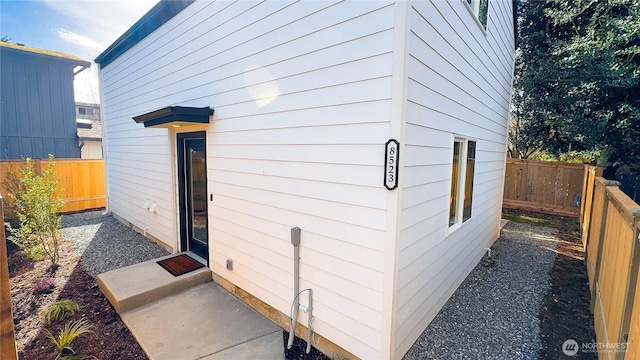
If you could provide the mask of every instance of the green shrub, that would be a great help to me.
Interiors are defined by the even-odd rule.
[[[36,174],[34,162],[28,157],[20,167],[20,176],[13,167],[8,170],[5,185],[9,191],[8,195],[13,201],[13,211],[18,219],[19,227],[13,228],[10,224],[6,223],[9,233],[9,239],[18,246],[26,251],[27,255],[34,260],[40,260],[45,256],[49,258],[53,266],[57,265],[59,258],[59,244],[58,231],[60,227],[61,217],[58,213],[65,202],[56,193],[59,182],[56,173],[52,155],[49,155],[48,165],[41,175]]]
[[[45,329],[48,333],[48,337],[55,346],[58,353],[56,360],[60,359],[62,357],[65,350],[75,354],[75,351],[71,347],[71,343],[77,338],[85,334],[93,333],[92,328],[93,326],[90,321],[83,317],[82,319],[76,321],[72,321],[66,324],[60,331],[57,337],[52,334]]]
[[[49,324],[55,321],[64,319],[67,315],[71,315],[80,310],[80,308],[78,304],[72,300],[65,299],[63,300],[57,301],[48,306],[41,314],[41,319],[45,324]]]

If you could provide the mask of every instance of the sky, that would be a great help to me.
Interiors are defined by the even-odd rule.
[[[61,0],[0,0],[0,37],[8,37],[11,43],[19,43],[29,46],[71,54],[91,62],[160,0],[77,0],[73,1]],[[74,79],[75,97],[76,102],[99,103],[97,66],[93,63],[91,68],[83,71]]]

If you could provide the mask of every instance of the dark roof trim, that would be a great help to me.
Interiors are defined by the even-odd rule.
[[[214,110],[209,107],[197,108],[193,107],[171,106],[165,108],[153,111],[148,113],[133,117],[133,120],[137,123],[143,123],[145,127],[160,126],[166,126],[172,123],[209,124],[209,117],[213,114]]]
[[[104,68],[153,32],[196,0],[161,0],[120,37],[96,58],[94,61]]]

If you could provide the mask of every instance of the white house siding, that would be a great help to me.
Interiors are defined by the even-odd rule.
[[[144,129],[142,125],[135,124],[132,117],[152,109],[140,107],[138,103],[139,97],[133,92],[122,101],[123,96],[135,85],[123,83],[127,79],[119,71],[121,67],[119,60],[102,70],[104,120],[103,125],[103,136],[108,140],[103,143],[103,149],[106,156],[106,175],[108,179],[108,204],[111,211],[148,233],[172,248],[176,249],[176,220],[174,200],[171,178],[170,144],[167,129]],[[151,212],[142,207],[147,200],[156,202],[156,213]]]
[[[133,123],[131,117],[138,114],[121,111],[117,113],[126,115],[115,116],[115,111],[110,115],[110,110],[106,107],[109,121],[104,123],[108,139],[107,145],[108,157],[107,172],[109,189],[108,194],[109,209],[114,213],[147,232],[170,247],[176,250],[176,220],[173,189],[171,183],[171,165],[169,155],[170,148],[166,130],[150,129],[143,129]],[[147,200],[157,203],[156,212],[152,212],[142,207]],[[161,134],[153,136],[153,132]]]
[[[86,159],[102,159],[102,141],[95,141],[85,140],[82,148],[81,149],[81,158]]]
[[[148,226],[151,234],[172,245],[177,242],[174,177],[171,153],[175,150],[173,133],[163,129],[145,129],[130,117],[171,105],[214,107],[213,123],[207,129],[208,190],[215,198],[209,203],[210,269],[287,315],[293,299],[291,227],[298,226],[302,229],[300,287],[314,289],[314,331],[362,358],[380,358],[387,190],[382,187],[384,144],[389,137],[394,8],[392,3],[377,1],[355,2],[239,2],[195,2],[103,70],[111,211],[141,227]],[[158,214],[152,214],[141,207],[147,197],[158,202]],[[226,271],[224,262],[230,258],[234,263],[234,271]],[[306,314],[301,312],[300,321],[306,324]]]
[[[453,1],[416,1],[411,3],[410,22],[405,139],[403,155],[401,212],[398,267],[395,302],[395,357],[399,358],[406,352],[482,256],[485,250],[499,235],[499,227],[513,58],[512,1],[489,0],[488,26],[485,34],[463,0]],[[451,234],[447,234],[453,143],[454,135],[477,140],[476,164],[473,197],[472,218]]]

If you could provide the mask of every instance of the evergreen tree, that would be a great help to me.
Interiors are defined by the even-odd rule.
[[[519,7],[519,43],[514,80],[513,111],[514,124],[511,136],[511,156],[527,157],[534,149],[542,149],[555,155],[573,150],[603,151],[608,154],[610,161],[631,164],[640,164],[640,3],[632,0],[583,0],[569,1],[546,0],[522,2]]]

